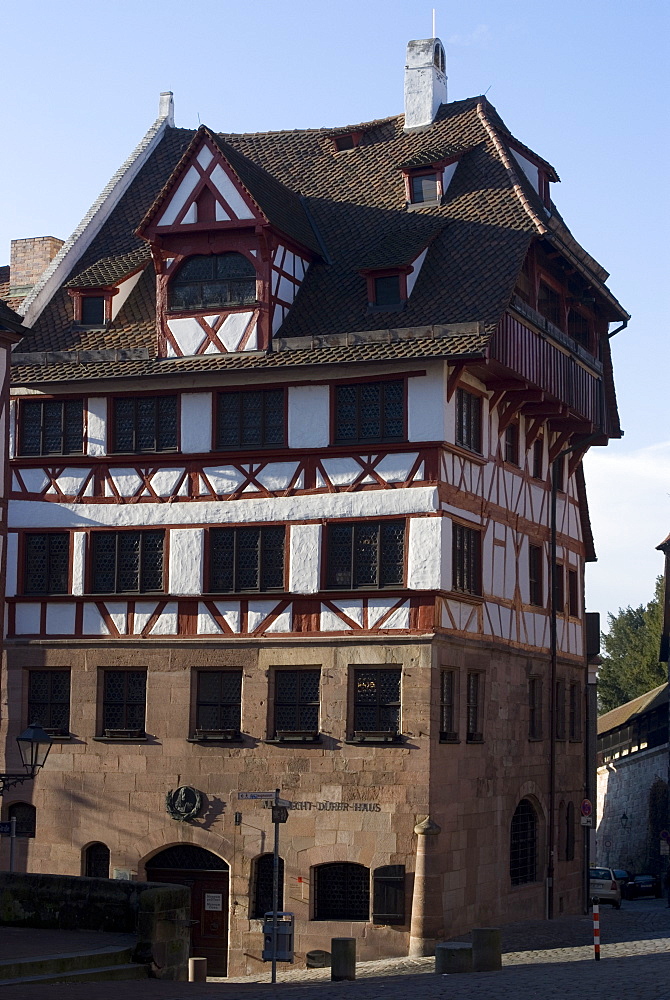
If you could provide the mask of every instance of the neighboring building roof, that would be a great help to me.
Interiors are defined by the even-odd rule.
[[[19,315],[4,302],[0,298],[0,331],[11,334],[13,339],[17,341],[29,332],[22,324],[22,317]]]
[[[495,327],[510,302],[521,266],[532,241],[541,237],[561,247],[599,290],[613,320],[627,315],[603,284],[606,273],[575,241],[558,215],[547,210],[509,152],[510,134],[486,99],[478,97],[442,105],[433,124],[425,131],[404,133],[402,115],[334,131],[362,131],[359,145],[345,152],[335,152],[332,128],[239,135],[210,133],[272,225],[317,254],[278,336],[294,338],[382,329],[398,322],[398,314],[369,313],[363,270],[405,265],[430,246],[423,266],[402,316],[402,327],[476,322]],[[113,322],[104,330],[72,330],[72,303],[64,285],[56,291],[21,346],[27,352],[144,348],[155,355],[154,274],[146,244],[135,231],[153,206],[198,133],[166,126],[142,165],[68,275],[67,284],[84,286],[117,282],[146,262],[146,271]],[[400,164],[421,163],[435,156],[461,154],[442,205],[408,213]]]
[[[598,722],[598,736],[610,731],[616,729],[632,720],[632,719],[650,711],[668,702],[670,697],[667,682],[599,717]]]
[[[5,300],[8,296],[10,282],[10,265],[0,266],[0,300]]]

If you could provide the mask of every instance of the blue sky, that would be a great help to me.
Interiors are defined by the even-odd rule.
[[[663,562],[654,548],[670,531],[670,430],[666,416],[669,370],[666,293],[668,285],[667,78],[670,7],[664,0],[564,2],[552,5],[530,0],[472,0],[467,6],[433,2],[425,8],[392,0],[246,0],[190,0],[85,0],[4,2],[2,19],[5,44],[0,69],[5,149],[0,159],[0,263],[8,263],[10,239],[41,235],[67,236],[155,117],[160,91],[174,90],[177,126],[194,127],[201,121],[220,131],[254,131],[349,124],[401,112],[405,42],[430,35],[432,3],[436,3],[438,34],[446,45],[450,100],[486,93],[514,134],[555,166],[563,183],[553,186],[553,197],[577,239],[611,272],[610,287],[633,317],[628,329],[613,340],[616,379],[625,438],[588,456],[586,468],[599,561],[587,571],[587,604],[602,613],[648,600]]]

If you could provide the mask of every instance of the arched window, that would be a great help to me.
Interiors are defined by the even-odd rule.
[[[273,854],[267,853],[256,858],[253,864],[252,883],[252,889],[253,895],[251,911],[251,917],[262,918],[268,912],[273,911]],[[283,910],[284,861],[279,857],[279,883],[278,910]]]
[[[90,845],[85,849],[84,856],[84,872],[87,877],[104,878],[109,878],[110,858],[110,850],[104,843],[96,842]]]
[[[575,817],[574,804],[569,802],[566,809],[566,815],[565,820],[566,824],[565,839],[565,861],[571,861],[574,859],[575,847]]]
[[[190,256],[185,261],[169,285],[169,307],[170,311],[189,312],[235,307],[254,304],[256,300],[256,269],[249,259],[240,253],[228,252],[223,254]]]
[[[365,921],[369,920],[370,900],[370,873],[367,867],[352,863],[333,863],[317,866],[314,870],[314,920],[356,920]]]
[[[522,799],[518,805],[512,818],[510,842],[510,875],[512,886],[537,881],[537,816],[532,804],[528,799]]]
[[[9,806],[7,814],[7,818],[11,821],[12,817],[16,819],[16,837],[30,838],[35,837],[36,825],[36,809],[32,804],[20,802],[16,802]]]

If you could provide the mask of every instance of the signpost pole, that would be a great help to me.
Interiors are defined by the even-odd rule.
[[[11,820],[10,839],[10,873],[13,873],[15,869],[15,851],[16,829],[16,817],[12,816]]]
[[[277,957],[277,930],[279,895],[279,826],[280,828],[278,808],[279,804],[280,789],[276,788],[274,796],[274,803],[275,809],[273,810],[274,830],[273,875],[273,912],[272,935],[272,959],[271,982],[276,985]]]

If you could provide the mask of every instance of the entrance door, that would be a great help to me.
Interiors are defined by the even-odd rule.
[[[168,849],[153,857],[146,865],[147,879],[151,881],[185,885],[191,889],[191,955],[208,959],[208,975],[227,976],[229,881],[228,865],[215,855],[191,845],[179,845]],[[171,866],[176,861],[186,862],[181,866]],[[199,863],[202,867],[194,868],[195,863]]]

